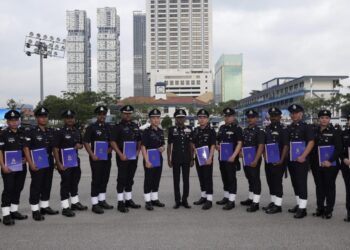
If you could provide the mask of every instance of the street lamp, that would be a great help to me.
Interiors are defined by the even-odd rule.
[[[42,106],[44,98],[43,79],[43,59],[46,59],[48,57],[53,57],[64,58],[65,53],[66,39],[61,40],[60,38],[56,38],[56,39],[52,36],[43,35],[43,36],[39,33],[35,34],[31,31],[25,38],[24,51],[27,56],[31,56],[32,54],[36,54],[40,56],[40,103]]]

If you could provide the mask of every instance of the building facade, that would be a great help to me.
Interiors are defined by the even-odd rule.
[[[107,93],[111,96],[120,97],[120,43],[119,39],[120,33],[120,19],[117,13],[116,8],[104,7],[106,8],[97,8],[97,26],[98,30],[97,39],[97,73],[98,91]]]
[[[217,103],[222,102],[226,102],[232,100],[241,100],[243,95],[243,79],[242,74],[243,54],[225,54],[220,57],[215,66],[215,75],[214,94],[215,102]]]
[[[66,26],[68,33],[66,41],[67,63],[67,88],[69,92],[74,92],[79,93],[89,91],[91,91],[91,46],[90,42],[91,32],[91,27],[90,20],[87,16],[86,11],[82,10],[73,10],[66,12]]]
[[[167,93],[173,93],[180,96],[198,96],[205,93],[213,92],[212,61],[212,5],[211,0],[147,0],[146,22],[147,30],[146,34],[147,48],[147,70],[151,96],[155,95],[155,85],[158,81],[167,83],[166,89]]]

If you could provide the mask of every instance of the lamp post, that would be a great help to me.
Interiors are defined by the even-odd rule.
[[[33,54],[40,55],[40,103],[42,106],[44,98],[43,75],[43,59],[46,59],[48,57],[53,57],[64,58],[65,52],[65,45],[66,41],[65,39],[61,40],[60,38],[54,38],[53,36],[49,36],[45,35],[41,36],[38,32],[35,36],[33,32],[30,32],[25,38],[24,51],[27,56],[31,56]]]

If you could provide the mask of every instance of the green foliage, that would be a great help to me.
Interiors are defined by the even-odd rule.
[[[162,121],[161,124],[162,128],[167,131],[170,126],[172,126],[172,120],[169,116],[165,116]]]

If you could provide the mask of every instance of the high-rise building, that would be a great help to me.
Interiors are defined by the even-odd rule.
[[[97,8],[97,26],[98,30],[97,41],[97,67],[98,72],[97,76],[98,84],[98,92],[105,92],[112,96],[120,97],[120,43],[119,39],[120,33],[120,19],[117,13],[116,8],[104,7],[106,8]]]
[[[150,96],[150,89],[149,82],[147,77],[146,64],[146,13],[139,11],[133,11],[133,40],[134,62],[134,96]]]
[[[166,82],[166,91],[182,96],[198,96],[205,93],[213,92],[212,65],[212,5],[211,0],[147,0],[147,15],[146,22],[147,30],[146,34],[147,48],[147,71],[149,76],[151,96],[155,95],[155,84],[158,82]]]
[[[238,100],[242,99],[243,93],[242,65],[243,59],[242,54],[223,54],[216,63],[215,68],[215,77],[214,94],[214,98],[216,103],[222,102],[226,102],[230,100]]]
[[[74,10],[66,12],[66,26],[68,33],[66,41],[67,63],[67,87],[69,92],[74,92],[79,93],[87,91],[91,91],[91,46],[90,42],[91,30],[90,20],[87,16],[86,11],[82,10]]]

